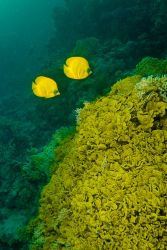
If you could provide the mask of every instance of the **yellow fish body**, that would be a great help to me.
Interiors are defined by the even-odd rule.
[[[35,95],[39,97],[50,98],[54,97],[61,94],[60,93],[58,90],[57,83],[52,79],[47,77],[41,76],[40,76],[36,78],[34,82],[32,82],[32,90],[34,94]]]
[[[81,57],[71,57],[67,59],[65,64],[64,67],[64,74],[68,77],[73,79],[77,79],[78,80],[83,79],[89,76],[92,72],[90,69],[89,63],[88,62],[85,58]]]

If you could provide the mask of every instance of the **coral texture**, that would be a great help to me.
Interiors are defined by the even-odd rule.
[[[154,75],[160,75],[167,74],[167,59],[161,59],[150,57],[144,57],[137,65],[135,71],[136,74],[139,74],[143,76]]]
[[[91,103],[86,103],[84,108],[80,110],[77,118],[78,122],[77,133],[73,138],[64,149],[66,153],[58,164],[49,184],[43,190],[40,202],[40,208],[38,217],[30,226],[34,227],[34,231],[31,246],[33,250],[40,249],[47,250],[60,249],[83,250],[96,250],[121,249],[148,250],[167,249],[167,182],[166,178],[167,172],[167,104],[160,92],[160,83],[163,85],[166,78],[142,78],[138,76],[132,76],[118,82],[114,85],[111,92],[106,96],[102,97]]]

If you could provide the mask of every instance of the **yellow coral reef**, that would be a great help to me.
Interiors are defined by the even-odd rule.
[[[145,93],[139,81],[143,81],[140,76],[133,76],[118,82],[109,94],[91,103],[87,103],[78,115],[78,122],[77,133],[69,143],[64,157],[55,171],[50,182],[43,190],[41,199],[37,225],[34,230],[31,249],[53,250],[58,249],[85,250],[114,250],[118,249],[147,250],[167,249],[167,182],[166,178],[167,172],[167,104],[160,95],[158,89],[149,83],[149,89]],[[145,79],[146,84],[151,79]]]

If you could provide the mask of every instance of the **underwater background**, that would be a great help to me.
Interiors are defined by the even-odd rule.
[[[167,184],[166,176],[167,172],[167,82],[166,78],[167,70],[167,0],[161,0],[88,0],[50,0],[46,1],[42,0],[8,0],[0,2],[0,73],[1,77],[0,88],[0,250],[52,249],[96,250],[101,249],[167,249],[167,202],[166,198]],[[93,74],[82,80],[69,79],[62,71],[66,58],[80,56],[88,60]],[[34,95],[32,89],[32,82],[39,75],[50,77],[57,82],[60,95],[49,99],[40,98]],[[142,197],[148,197],[147,201]]]

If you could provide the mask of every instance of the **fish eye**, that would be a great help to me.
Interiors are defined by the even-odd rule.
[[[60,91],[56,90],[54,91],[54,95],[56,95],[60,93],[58,92]]]
[[[91,74],[91,69],[89,67],[87,70],[88,75],[90,72]]]

